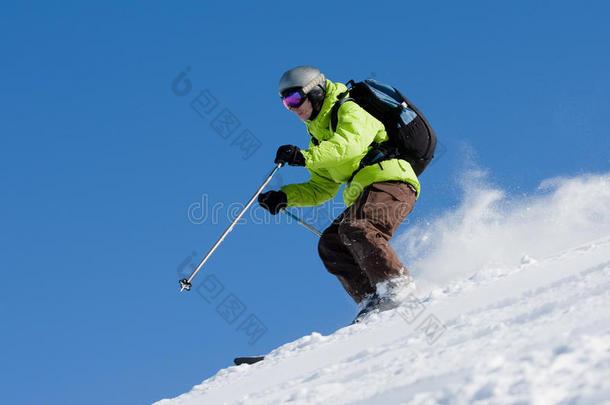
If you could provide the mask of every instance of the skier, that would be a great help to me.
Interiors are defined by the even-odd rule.
[[[346,102],[340,105],[337,115],[336,130],[332,130],[331,109],[348,88],[344,84],[331,82],[316,68],[311,66],[299,66],[285,72],[279,80],[279,93],[285,107],[305,123],[310,139],[308,148],[303,150],[294,145],[282,145],[277,151],[275,163],[306,167],[311,176],[308,182],[283,186],[280,190],[267,191],[258,197],[259,204],[275,216],[284,207],[317,206],[333,198],[343,184],[347,185],[343,192],[343,198],[347,207],[321,235],[318,246],[319,255],[328,272],[336,276],[346,291],[359,306],[356,322],[373,309],[389,309],[399,305],[398,291],[411,280],[407,270],[388,242],[400,224],[411,212],[420,190],[420,184],[413,168],[406,160],[392,158],[376,160],[371,164],[366,163],[377,144],[388,140],[388,136],[382,123],[354,102]],[[417,115],[409,125],[414,132],[422,128],[421,119]]]

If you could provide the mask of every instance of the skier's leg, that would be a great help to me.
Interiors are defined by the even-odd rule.
[[[355,260],[369,278],[371,284],[375,286],[378,282],[408,274],[407,270],[399,260],[394,249],[388,244],[391,237],[407,215],[412,211],[416,198],[415,190],[404,182],[391,181],[375,183],[365,188],[357,200],[350,208],[339,225],[338,232],[342,242],[349,250]]]
[[[326,268],[329,272],[337,277],[348,294],[353,298],[356,303],[360,303],[366,295],[375,291],[367,276],[356,262],[350,252],[344,245],[339,236],[338,231],[340,222],[344,214],[341,214],[322,234],[319,241],[318,248],[319,254]]]

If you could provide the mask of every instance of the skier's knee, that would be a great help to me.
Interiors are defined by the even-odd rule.
[[[345,246],[349,246],[353,244],[358,242],[363,239],[366,232],[366,220],[345,220],[339,225],[338,232],[340,238],[342,242]]]
[[[337,235],[335,235],[325,232],[320,236],[318,243],[318,253],[322,260],[328,257],[333,255],[334,245],[335,247]]]
[[[326,246],[328,242],[328,240],[327,236],[324,235],[326,234],[322,234],[319,239],[318,246],[318,250],[319,256],[323,258],[325,254],[326,250]]]

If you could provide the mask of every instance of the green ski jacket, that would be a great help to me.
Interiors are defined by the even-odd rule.
[[[287,204],[294,207],[317,206],[333,198],[343,184],[348,184],[343,191],[343,200],[347,206],[352,205],[365,187],[376,182],[395,180],[407,182],[414,186],[419,198],[420,184],[411,166],[407,161],[399,159],[384,160],[380,163],[365,167],[359,171],[349,183],[349,179],[358,168],[361,160],[371,148],[373,142],[379,143],[388,140],[388,136],[382,123],[354,102],[345,102],[338,111],[338,123],[336,132],[332,132],[330,119],[332,107],[338,99],[338,95],[347,90],[346,85],[326,80],[326,96],[321,110],[315,119],[305,122],[309,134],[317,140],[317,144],[311,140],[307,149],[301,151],[305,158],[305,166],[312,175],[307,183],[285,185],[281,189],[287,196]]]

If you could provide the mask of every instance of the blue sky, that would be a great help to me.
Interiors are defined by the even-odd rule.
[[[267,352],[281,344],[314,331],[329,333],[350,321],[356,308],[318,259],[315,236],[282,217],[259,224],[252,216],[235,228],[193,284],[200,290],[178,295],[178,271],[188,272],[227,227],[236,203],[246,202],[272,167],[275,150],[281,144],[306,145],[308,138],[301,123],[282,107],[275,88],[282,72],[298,64],[316,65],[334,82],[371,77],[393,84],[418,105],[435,128],[444,152],[422,177],[422,195],[410,220],[425,220],[460,203],[459,182],[472,163],[488,170],[492,181],[515,196],[534,192],[544,178],[608,171],[610,88],[608,6],[603,2],[392,2],[234,4],[225,2],[128,2],[1,5],[0,14],[1,89],[0,108],[0,228],[2,281],[0,298],[2,367],[0,373],[3,402],[17,404],[145,404],[181,393],[230,364],[234,355]],[[234,133],[217,132],[212,122],[224,110],[240,121]],[[276,186],[307,178],[302,168],[283,168],[272,184]],[[187,68],[192,90],[184,96],[172,91],[172,81]],[[253,344],[243,326],[246,319],[259,321],[267,331]],[[190,104],[203,93],[217,106],[208,113],[195,111]],[[237,302],[242,310],[237,319],[223,319],[222,303]],[[245,137],[256,137],[258,149],[241,150]],[[320,216],[315,223],[320,229],[331,220]],[[218,210],[218,220],[213,220],[212,205]]]

